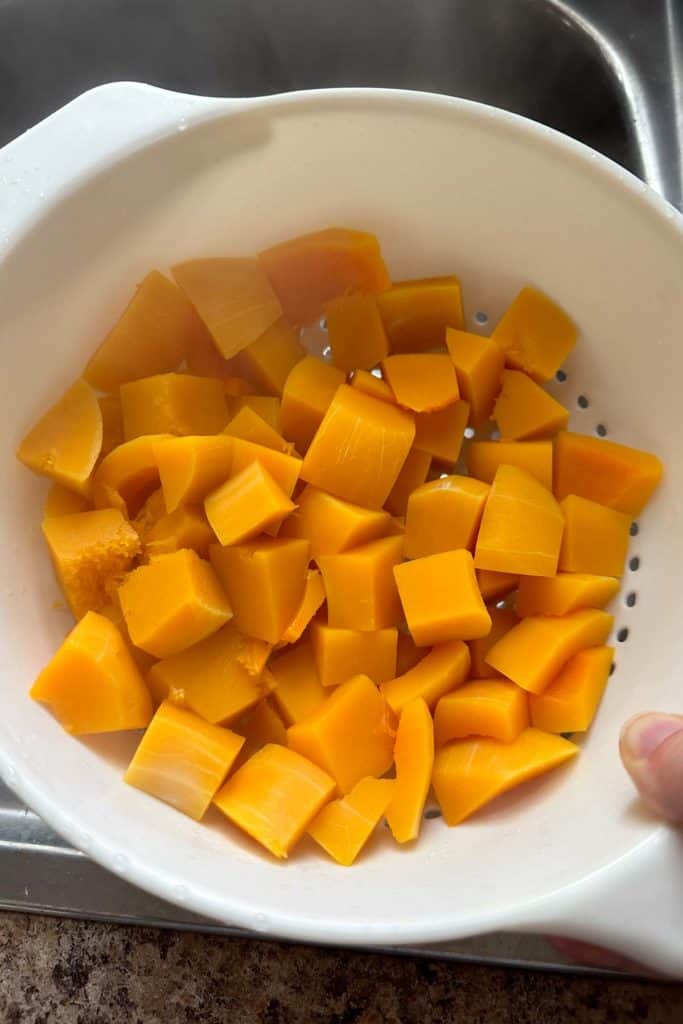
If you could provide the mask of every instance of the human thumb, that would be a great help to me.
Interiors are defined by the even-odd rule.
[[[620,753],[625,767],[642,797],[652,810],[674,823],[683,823],[683,715],[673,715],[651,712],[631,718],[622,729],[620,740]]]

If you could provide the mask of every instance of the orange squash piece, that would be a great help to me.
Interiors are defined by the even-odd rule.
[[[221,380],[209,377],[196,377],[188,374],[171,373],[152,376],[123,384],[120,389],[124,436],[126,441],[143,435],[156,434],[195,435],[214,434],[223,430],[229,419],[227,405]]]
[[[267,395],[281,396],[288,376],[295,365],[305,357],[306,351],[299,341],[299,331],[283,318],[272,325],[259,337],[234,357],[233,365],[238,372],[249,380],[258,391]]]
[[[76,735],[145,728],[152,717],[152,706],[149,694],[136,665],[121,634],[110,620],[95,612],[88,612],[68,635],[49,663],[41,672],[30,690],[30,697],[49,706],[65,730]]]
[[[192,713],[165,701],[157,710],[124,776],[124,780],[130,785],[172,806],[195,820],[201,819],[235,761],[244,742],[244,738],[230,731],[206,722]]]
[[[515,369],[523,370],[539,383],[550,381],[576,343],[577,331],[575,324],[563,310],[547,296],[533,287],[526,286],[520,291],[493,331],[492,338],[504,352],[507,365]]]
[[[623,573],[629,542],[631,520],[630,516],[592,501],[571,494],[559,504],[566,520],[558,566],[563,571],[620,577]]]
[[[131,572],[117,591],[128,630],[135,645],[159,658],[166,658],[200,641],[217,630],[232,617],[232,609],[212,567],[192,550],[184,549],[170,554],[163,555]]]
[[[368,676],[358,674],[334,690],[325,702],[308,716],[289,728],[287,734],[288,746],[320,767],[334,779],[340,792],[344,794],[349,793],[360,780],[367,776],[382,776],[392,765],[395,732],[393,715],[380,692]]]
[[[131,521],[131,525],[137,533],[143,545],[150,531],[166,514],[166,510],[162,488],[157,488],[150,494],[141,507],[135,518]]]
[[[515,370],[504,370],[501,375],[502,387],[495,404],[492,417],[497,425],[503,440],[516,440],[520,441],[552,437],[560,430],[566,429],[569,416],[568,410],[557,401],[525,373]]]
[[[555,615],[564,615],[586,608],[602,608],[617,594],[619,587],[619,580],[612,577],[582,573],[571,573],[561,572],[553,577],[521,577],[515,603],[515,609],[518,616],[523,617],[534,615],[550,616]]]
[[[590,727],[606,687],[615,650],[607,645],[580,650],[569,660],[559,674],[541,694],[531,695],[529,703],[532,724],[536,728],[552,733],[566,733],[586,731]]]
[[[159,472],[156,453],[158,442],[168,439],[169,435],[146,435],[125,443],[112,450],[99,464],[93,476],[92,493],[94,504],[99,508],[117,507],[130,518],[135,517],[146,500],[159,485]]]
[[[431,457],[429,453],[412,448],[408,454],[394,485],[385,503],[385,507],[395,516],[405,516],[409,499],[412,493],[418,488],[425,483],[431,466]]]
[[[333,364],[341,370],[347,372],[359,369],[370,369],[382,361],[388,353],[389,345],[375,297],[369,294],[358,293],[349,295],[342,295],[329,302],[325,309],[328,337]]]
[[[272,704],[270,698],[266,698],[242,715],[231,724],[232,731],[244,739],[244,743],[235,762],[237,768],[265,745],[272,743],[286,746],[286,727],[276,708]]]
[[[223,385],[224,393],[229,400],[248,396],[253,389],[249,382],[242,377],[221,373],[220,375]],[[229,361],[224,361],[226,366],[232,369],[235,361],[238,357]],[[206,376],[211,376],[211,374],[206,374]]]
[[[205,499],[204,507],[209,522],[221,544],[228,545],[240,543],[281,522],[295,507],[260,462],[254,462],[239,472]]]
[[[220,353],[228,360],[256,340],[283,315],[281,306],[259,262],[253,259],[216,257],[188,261],[174,266],[171,271],[177,283],[187,296],[208,329]]]
[[[255,754],[232,775],[214,798],[215,805],[231,822],[258,842],[278,858],[285,858],[303,834],[313,818],[334,793],[335,783],[324,771],[294,751],[276,744],[269,744]]]
[[[436,746],[440,747],[451,740],[464,738],[473,735],[489,737],[505,743],[513,742],[529,724],[529,699],[527,693],[514,683],[507,680],[492,678],[469,682],[454,692],[443,696],[436,707],[434,722]]]
[[[135,646],[130,638],[122,612],[116,594],[113,594],[111,601],[101,607],[98,613],[114,624],[121,635],[137,667],[144,678],[156,660],[150,655]]]
[[[169,699],[180,705],[184,705],[207,721],[216,724],[230,723],[269,694],[274,682],[264,668],[271,646],[262,641],[246,637],[230,622],[208,637],[175,655],[160,660],[149,670],[147,682],[157,702]]]
[[[320,556],[335,554],[367,543],[387,533],[389,529],[390,517],[385,511],[367,509],[343,500],[309,485],[297,497],[298,506],[281,526],[280,536],[300,537],[309,541],[311,558],[317,560]]]
[[[511,629],[519,623],[518,615],[511,608],[488,606],[489,614],[491,618],[491,631],[484,637],[469,641],[469,648],[471,660],[470,671],[470,677],[474,679],[486,679],[500,674],[486,662],[488,653],[495,644]]]
[[[431,711],[441,697],[464,682],[467,677],[470,666],[470,655],[467,645],[458,639],[434,647],[425,652],[419,661],[400,675],[382,684],[381,692],[394,712],[398,714],[412,701],[423,699]]]
[[[393,780],[368,777],[360,780],[347,796],[327,803],[310,824],[307,830],[312,839],[338,863],[345,867],[352,865],[374,831],[389,805],[395,785]]]
[[[301,471],[302,479],[345,500],[371,508],[381,508],[392,489],[413,443],[415,428],[412,416],[395,406],[371,397],[357,389],[342,385],[336,392],[304,459]]]
[[[491,619],[479,593],[471,552],[461,549],[420,558],[396,566],[394,572],[407,624],[416,645],[427,646],[459,639],[466,640],[487,635],[491,627]]]
[[[476,569],[477,580],[482,597],[485,603],[497,601],[509,595],[518,585],[520,577],[516,574]]]
[[[195,317],[201,329],[190,345],[185,357],[185,362],[188,373],[204,377],[213,377],[222,379],[225,384],[229,384],[224,393],[231,394],[248,393],[252,388],[247,381],[235,376],[235,359],[228,360],[221,355],[210,333],[192,306]]]
[[[310,548],[305,540],[273,538],[261,538],[250,542],[228,547],[212,546],[210,554],[211,562],[224,589],[233,610],[235,624],[241,632],[273,644],[279,642],[303,599]]]
[[[331,227],[282,242],[260,253],[259,258],[290,322],[305,325],[319,319],[328,303],[336,297],[355,292],[380,292],[389,287],[390,281],[376,237],[369,233],[345,228]]]
[[[69,489],[58,483],[53,482],[48,490],[43,507],[43,519],[83,512],[91,510],[90,504],[87,498]]]
[[[98,398],[102,420],[102,427],[103,431],[101,451],[102,456],[106,455],[124,441],[121,402],[118,395],[105,395]]]
[[[438,411],[456,402],[460,396],[457,378],[451,359],[447,354],[435,353],[392,354],[382,361],[382,372],[391,389],[398,404],[415,412],[421,413]]]
[[[383,400],[391,402],[395,404],[395,398],[391,389],[387,382],[373,371],[373,373],[363,369],[355,371],[351,380],[351,386],[356,388],[373,397]]]
[[[319,571],[308,569],[305,576],[304,593],[297,609],[284,632],[278,646],[296,643],[305,631],[313,617],[318,611],[326,599],[325,590],[322,575]]]
[[[148,529],[144,538],[144,553],[148,559],[164,554],[168,554],[184,548],[193,549],[200,557],[207,558],[211,544],[215,542],[215,536],[201,507],[197,506],[183,506],[168,514],[164,515]]]
[[[491,418],[495,399],[501,387],[501,376],[504,366],[504,354],[495,341],[466,331],[449,329],[446,333],[446,341],[449,353],[454,366],[462,398],[470,405],[470,424],[475,428],[480,428]]]
[[[206,330],[192,305],[177,286],[158,271],[151,271],[141,282],[126,309],[87,364],[83,376],[93,388],[106,392],[114,392],[122,383],[144,377],[175,370],[195,345],[205,337]]]
[[[65,393],[56,404],[47,411],[23,439],[17,450],[17,458],[33,472],[46,476],[74,491],[85,496],[89,495],[90,477],[101,451],[103,434],[102,416],[96,395],[85,381],[77,380]]]
[[[580,751],[576,745],[563,738],[531,728],[524,730],[511,744],[488,738],[473,738],[451,742],[437,751],[432,779],[435,795],[448,826],[457,825],[499,795],[524,782],[555,768],[575,756]]]
[[[465,401],[460,400],[438,411],[415,414],[415,434],[414,447],[429,454],[437,461],[452,469],[459,459],[466,427],[470,416],[470,405]]]
[[[340,554],[319,556],[318,563],[323,576],[327,601],[328,623],[331,627],[356,630],[372,631],[398,625],[404,619],[393,572],[394,567],[402,562],[404,542],[402,536],[389,536]]]
[[[475,568],[516,574],[546,576],[554,575],[557,569],[564,528],[564,514],[551,492],[544,487],[529,473],[510,465],[500,465],[490,491],[479,529],[474,558]]]
[[[639,515],[659,483],[663,472],[662,462],[653,454],[609,441],[569,432],[561,432],[556,438],[554,456],[554,484],[556,496],[560,499],[574,495],[594,501],[631,516]]]
[[[552,490],[553,454],[552,441],[540,441],[515,442],[507,441],[474,441],[467,447],[466,458],[468,474],[491,484],[501,465],[513,466],[528,473],[539,481],[547,490]]]
[[[282,454],[260,444],[256,444],[234,437],[233,444],[233,456],[231,474],[236,474],[256,461],[260,463],[286,495],[290,498],[298,480],[303,460],[290,454]]]
[[[401,676],[416,665],[426,654],[425,649],[417,647],[409,633],[404,633],[399,631],[397,643],[397,659],[396,668],[397,676]]]
[[[286,724],[291,725],[305,718],[323,704],[330,692],[320,681],[310,640],[306,637],[302,642],[272,659],[269,666],[274,681],[273,698]]]
[[[133,559],[140,549],[138,534],[116,509],[105,509],[49,518],[43,521],[42,528],[62,591],[75,617],[80,618],[90,610],[98,610],[109,601],[109,592],[131,567]]]
[[[378,296],[378,305],[393,352],[416,352],[442,347],[448,327],[462,328],[464,320],[461,289],[459,279],[455,275],[398,282]]]
[[[264,395],[255,395],[247,393],[228,398],[228,402],[232,417],[246,407],[255,412],[274,430],[279,430],[281,403],[279,397]]]
[[[273,427],[248,405],[244,405],[233,417],[225,428],[224,433],[232,437],[236,437],[246,441],[264,446],[285,454],[291,454],[294,446],[291,442],[287,442]]]
[[[418,558],[460,548],[474,549],[479,526],[490,489],[489,485],[471,477],[452,475],[439,478],[424,484],[413,491],[408,501],[406,520],[405,553],[408,558]]]
[[[337,368],[313,356],[307,355],[293,367],[285,382],[282,394],[282,403],[280,413],[280,425],[283,435],[295,444],[298,452],[305,453],[321,423],[337,390],[345,382],[344,374]]]
[[[336,686],[361,673],[366,674],[377,684],[393,678],[396,671],[397,630],[391,627],[370,632],[330,627],[324,623],[315,620],[311,623],[310,634],[318,674],[323,687]]]
[[[487,663],[530,693],[542,693],[571,657],[583,648],[605,644],[613,623],[613,617],[603,610],[585,609],[560,617],[527,617],[505,634],[490,650],[486,659]]]
[[[396,776],[392,798],[387,810],[387,822],[395,840],[400,843],[410,842],[418,838],[427,797],[430,789],[434,758],[434,727],[428,706],[423,699],[418,698],[406,704],[401,713],[397,730],[394,752]]]

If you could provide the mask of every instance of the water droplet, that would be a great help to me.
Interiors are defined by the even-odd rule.
[[[267,930],[269,926],[269,918],[263,913],[257,913],[254,918],[253,925],[254,930],[261,932],[263,932]]]

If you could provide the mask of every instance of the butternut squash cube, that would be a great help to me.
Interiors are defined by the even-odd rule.
[[[617,594],[619,587],[619,580],[612,577],[579,573],[559,572],[555,577],[521,577],[515,603],[515,609],[518,616],[523,617],[534,615],[550,616],[555,615],[564,615],[586,608],[602,608]]]
[[[394,567],[403,561],[403,538],[399,536],[388,536],[341,554],[321,556],[317,561],[323,576],[328,610],[328,623],[331,627],[356,630],[371,631],[397,625],[402,621],[403,615],[393,571]]]
[[[233,476],[205,499],[204,506],[208,520],[222,546],[235,544],[253,537],[269,527],[276,525],[292,511],[295,506],[260,462],[254,462]]]
[[[228,360],[258,338],[282,316],[282,308],[259,262],[251,259],[218,257],[192,260],[174,266],[171,271],[177,283],[187,296],[208,329],[220,353]]]
[[[233,439],[233,458],[231,471],[233,475],[248,467],[255,461],[260,463],[286,495],[290,497],[299,478],[302,462],[299,457],[275,451],[268,447],[237,438]]]
[[[387,356],[382,362],[383,375],[390,386],[398,404],[415,412],[421,413],[438,411],[456,402],[460,396],[457,378],[451,359],[446,353],[411,353]]]
[[[112,622],[95,612],[88,612],[71,631],[49,663],[41,672],[30,690],[30,697],[49,706],[65,730],[76,735],[145,728],[152,717],[152,704],[146,687],[121,634]]]
[[[431,465],[431,455],[427,452],[412,448],[408,454],[394,485],[385,503],[386,508],[395,516],[405,516],[410,495],[426,481]]]
[[[125,443],[112,450],[99,464],[93,475],[92,493],[94,504],[99,508],[117,507],[130,518],[135,517],[150,494],[159,487],[159,472],[156,455],[157,446],[160,441],[168,439],[169,435],[146,435]]]
[[[291,442],[287,442],[276,430],[248,405],[244,405],[233,417],[225,428],[224,433],[232,437],[237,437],[249,442],[258,444],[286,454],[291,454],[294,446]]]
[[[425,648],[418,648],[410,634],[399,631],[397,642],[397,658],[396,671],[398,676],[401,676],[416,665],[426,655]],[[387,683],[382,685],[386,687]]]
[[[430,789],[434,758],[434,727],[428,706],[423,699],[418,698],[409,702],[401,712],[396,737],[394,752],[396,776],[391,802],[387,809],[387,822],[395,840],[401,844],[417,839],[420,831],[425,803]]]
[[[564,528],[563,512],[551,493],[530,474],[511,465],[501,465],[497,471],[482,517],[475,550],[474,563],[476,568],[516,574],[546,576],[554,575],[557,569]]]
[[[495,404],[492,418],[497,423],[502,439],[520,441],[552,437],[560,430],[566,429],[569,416],[568,410],[523,372],[515,370],[504,370],[501,375],[502,387]]]
[[[390,349],[375,297],[370,294],[358,294],[342,295],[329,302],[325,309],[328,337],[333,364],[346,373],[360,368],[369,370],[384,359]]]
[[[65,393],[56,404],[47,411],[23,439],[16,453],[18,459],[35,473],[43,475],[84,496],[89,495],[90,477],[101,451],[103,434],[102,416],[96,395],[84,380],[77,380]]]
[[[149,377],[126,383],[120,389],[124,436],[127,441],[139,436],[152,434],[199,435],[216,434],[225,428],[229,418],[222,382],[218,379],[207,377],[196,377],[186,374],[170,373]]]
[[[202,720],[191,712],[165,701],[157,710],[124,776],[124,780],[130,785],[172,806],[195,820],[201,819],[235,761],[244,742],[243,737]]]
[[[469,475],[492,484],[500,465],[512,466],[529,473],[548,489],[552,491],[553,453],[552,441],[540,441],[515,442],[507,441],[473,441],[468,447],[466,454],[466,462]]]
[[[322,705],[308,716],[290,727],[287,732],[287,742],[289,747],[319,766],[335,780],[338,790],[344,794],[349,793],[363,777],[383,775],[392,765],[395,731],[393,715],[378,689],[367,675],[357,675],[335,689]]]
[[[413,491],[408,501],[406,520],[405,553],[408,558],[417,558],[461,548],[474,549],[479,526],[490,489],[489,485],[471,477],[452,475],[439,478],[424,484]]]
[[[640,514],[660,481],[664,466],[655,455],[606,440],[562,431],[555,440],[554,483],[556,496],[561,500],[571,494],[591,500],[632,516]]]
[[[500,674],[486,662],[488,653],[495,644],[511,629],[519,623],[519,619],[516,613],[510,608],[490,606],[488,608],[492,623],[490,632],[484,637],[472,640],[468,643],[471,660],[469,678],[478,679],[487,679]]]
[[[304,480],[345,500],[371,508],[381,508],[394,485],[413,442],[415,426],[411,415],[391,404],[374,398],[343,384],[336,392],[304,459],[300,475]]]
[[[329,694],[329,690],[324,687],[320,681],[310,640],[306,637],[302,642],[273,658],[269,667],[275,683],[273,698],[286,724],[291,725],[305,718],[323,704]]]
[[[394,712],[398,714],[412,701],[423,699],[431,711],[443,695],[463,683],[467,677],[470,666],[470,655],[467,645],[458,639],[434,647],[426,652],[423,650],[421,659],[402,674],[382,684],[381,692]]]
[[[495,399],[501,387],[501,376],[504,366],[504,354],[499,346],[491,339],[461,330],[449,329],[446,333],[446,341],[449,353],[455,369],[461,396],[470,405],[470,423],[475,428],[480,428],[491,418]]]
[[[461,549],[417,559],[395,566],[394,572],[408,627],[416,643],[421,646],[444,643],[450,640],[476,638],[487,634],[491,627],[491,619],[479,593],[471,552]]]
[[[529,724],[528,694],[514,683],[507,680],[492,678],[469,682],[456,691],[443,696],[436,707],[434,722],[436,746],[440,747],[450,740],[463,738],[473,735],[489,737],[505,743],[514,741]]]
[[[547,296],[533,287],[526,286],[520,291],[493,331],[492,338],[504,352],[507,366],[527,372],[537,382],[542,383],[552,378],[576,343],[577,331],[575,324],[563,310]]]
[[[112,599],[99,610],[99,614],[105,617],[114,624],[121,635],[137,667],[144,678],[156,660],[150,655],[135,646],[132,642],[116,594],[112,594]],[[154,699],[155,705],[160,703]],[[149,694],[154,698],[154,694]]]
[[[254,541],[229,547],[212,546],[210,553],[211,562],[224,589],[234,613],[234,623],[241,632],[273,644],[279,642],[303,599],[309,554],[308,544],[305,540],[260,538]]]
[[[232,725],[232,731],[244,739],[244,743],[235,762],[235,767],[239,767],[259,750],[268,744],[273,743],[286,746],[286,727],[280,715],[271,702],[270,698],[266,698],[235,720]]]
[[[486,659],[487,663],[530,693],[542,693],[557,675],[571,657],[583,648],[605,644],[613,623],[613,617],[603,610],[585,609],[560,617],[528,617],[508,631],[490,650]]]
[[[324,771],[294,751],[276,744],[268,744],[255,754],[232,775],[214,798],[215,805],[231,822],[258,842],[278,858],[285,858],[303,834],[313,818],[334,793],[335,783]]]
[[[233,362],[237,371],[250,381],[257,390],[267,395],[281,396],[288,376],[295,365],[305,357],[306,351],[300,342],[298,329],[291,326],[283,317],[269,327],[262,335],[238,353]]]
[[[49,518],[43,521],[42,528],[62,591],[75,617],[79,619],[90,610],[98,610],[109,601],[109,592],[131,567],[133,559],[140,549],[138,534],[116,509],[105,509]]]
[[[320,556],[335,554],[367,543],[387,533],[391,517],[384,511],[367,509],[343,500],[309,485],[297,497],[298,506],[282,525],[280,535],[305,539],[309,541],[311,558],[317,560]]]
[[[232,617],[232,609],[212,567],[192,550],[184,549],[170,554],[163,555],[131,572],[117,591],[129,633],[134,644],[158,658],[167,658],[202,640],[219,629]]]
[[[499,795],[524,782],[551,770],[578,754],[579,748],[568,740],[532,728],[524,730],[511,744],[488,738],[473,738],[451,742],[437,751],[432,779],[435,794],[447,825],[455,826]]]
[[[150,531],[166,514],[166,510],[162,488],[156,488],[149,496],[141,507],[135,518],[131,521],[131,525],[137,533],[144,546],[144,544]]]
[[[478,583],[483,600],[487,604],[504,598],[517,588],[520,578],[517,574],[506,573],[477,569],[476,573]]]
[[[308,827],[307,832],[335,861],[343,866],[352,865],[382,818],[391,800],[395,784],[393,780],[368,777],[360,780],[348,795],[325,805]]]
[[[361,673],[367,675],[378,684],[395,677],[396,665],[397,631],[394,627],[369,632],[336,628],[314,620],[311,624],[310,633],[318,674],[323,687],[336,686]]]
[[[181,506],[171,513],[165,514],[149,528],[144,539],[144,553],[148,559],[164,554],[168,554],[184,548],[192,549],[201,557],[208,558],[209,548],[216,539],[202,508],[198,506]]]
[[[391,402],[395,404],[395,398],[389,385],[382,377],[363,369],[354,372],[351,382],[351,386],[356,388],[373,397],[383,400]]]
[[[460,282],[454,275],[398,282],[378,296],[378,305],[393,352],[418,352],[443,346],[448,327],[462,328],[464,320]]]
[[[188,373],[205,377],[220,378],[224,383],[231,382],[225,390],[225,394],[234,394],[247,393],[252,389],[247,381],[235,376],[235,359],[224,359],[219,351],[210,333],[192,306],[197,320],[201,327],[201,333],[194,339],[185,356],[185,361]]]
[[[296,643],[305,631],[313,617],[325,601],[326,597],[322,575],[319,571],[308,569],[305,575],[304,593],[297,609],[284,632],[278,646]]]
[[[337,390],[344,382],[344,375],[339,369],[313,356],[307,355],[292,368],[284,384],[280,414],[280,427],[286,439],[292,441],[299,452],[305,453],[321,423]]]
[[[415,434],[414,447],[429,454],[436,460],[449,468],[453,468],[459,459],[465,432],[470,415],[470,405],[465,401],[460,400],[440,410],[415,414]]]
[[[83,512],[91,510],[91,505],[86,497],[54,481],[48,490],[43,507],[43,519]]]
[[[380,292],[389,287],[390,281],[376,237],[369,233],[345,228],[331,227],[282,242],[260,253],[259,258],[282,304],[286,316],[290,322],[304,325],[309,324],[320,318],[326,306],[333,298],[355,292]]]
[[[613,659],[614,649],[605,645],[577,651],[543,693],[529,696],[530,719],[534,727],[552,733],[583,732],[590,727],[606,687]]]
[[[281,401],[278,397],[265,395],[257,395],[247,393],[227,399],[232,417],[244,408],[250,409],[259,415],[272,429],[278,431],[280,424]]]
[[[592,501],[570,494],[560,504],[565,520],[565,525],[558,565],[560,571],[586,573],[605,576],[622,577],[629,543],[631,520],[630,516]]]
[[[102,457],[124,442],[121,402],[119,395],[103,395],[98,400],[102,417],[103,433],[101,451]]]

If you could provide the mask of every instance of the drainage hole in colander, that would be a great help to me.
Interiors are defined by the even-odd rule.
[[[475,435],[475,430],[471,427],[467,426],[464,431],[464,437],[467,439],[472,439]]]
[[[634,572],[639,570],[640,566],[640,560],[639,556],[633,556],[629,561],[629,569]]]
[[[600,422],[596,427],[596,434],[600,437],[605,437],[607,434],[607,429],[605,425]]]
[[[627,627],[622,627],[618,632],[616,638],[619,643],[623,643],[627,640],[629,635],[629,631]]]
[[[577,404],[579,408],[583,409],[587,409],[589,406],[589,399],[584,395],[582,394],[577,397]]]
[[[438,818],[442,816],[441,810],[437,808],[429,808],[424,813],[424,820],[430,820]]]
[[[616,662],[612,662],[612,663],[609,670],[609,674],[611,677],[614,673],[616,669]]]
[[[330,361],[332,354],[331,346],[327,345],[323,348],[322,353],[323,359]]]
[[[639,525],[635,520],[630,527],[630,535],[633,537],[638,535],[639,531]]]
[[[567,375],[565,371],[560,369],[557,372],[555,376],[556,381],[562,383],[567,380]]]
[[[327,330],[327,322],[325,317],[321,317],[319,324],[320,328],[324,331]]]
[[[637,601],[637,594],[633,591],[627,594],[625,601],[626,606],[630,608],[634,607]]]
[[[488,315],[483,311],[477,311],[474,316],[475,322],[480,325],[486,325],[488,322]]]

